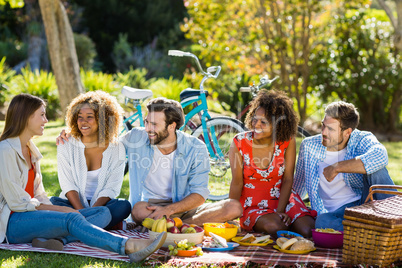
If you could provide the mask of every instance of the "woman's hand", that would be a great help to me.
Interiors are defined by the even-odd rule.
[[[64,129],[63,129],[60,134],[56,139],[56,145],[63,144],[64,144],[64,141],[68,141],[68,139],[71,135],[70,133],[66,133]]]
[[[277,212],[275,213],[279,216],[286,226],[289,226],[291,222],[291,219],[286,213],[282,212]]]

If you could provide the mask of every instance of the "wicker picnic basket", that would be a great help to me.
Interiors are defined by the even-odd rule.
[[[402,193],[388,190],[374,190],[374,188],[392,189],[402,189],[402,186],[373,185],[366,200],[365,204],[358,206],[345,209],[345,212],[343,224],[344,228],[343,253],[343,263],[348,264],[361,264],[387,266],[394,262],[402,259]],[[383,200],[377,200],[373,201],[373,193],[387,193],[396,195]],[[370,198],[371,202],[367,202]]]

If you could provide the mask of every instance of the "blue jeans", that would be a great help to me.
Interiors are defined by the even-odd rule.
[[[334,228],[332,229],[343,231],[343,226],[342,222],[344,219],[344,212],[347,207],[351,207],[360,205],[364,203],[369,193],[370,186],[378,184],[381,185],[394,185],[394,183],[390,177],[386,168],[384,168],[370,175],[366,174],[363,177],[363,189],[361,199],[344,205],[333,212],[325,213],[318,215],[316,219],[315,226],[317,228]],[[382,200],[391,196],[387,194],[381,194],[377,193],[372,197],[376,200]]]
[[[79,211],[83,214],[75,213],[66,213],[54,211],[42,210],[37,211],[15,212],[9,218],[6,235],[9,243],[30,243],[35,238],[44,238],[48,239],[55,238],[61,239],[65,243],[79,240],[88,245],[115,252],[125,256],[125,245],[128,238],[118,235],[110,233],[97,226],[91,224],[88,220],[95,221],[104,226],[108,224],[108,219],[110,222],[110,213],[106,207],[88,208]],[[88,216],[87,220],[83,215]]]
[[[131,205],[129,201],[124,199],[113,199],[106,203],[105,208],[106,206],[109,210],[112,217],[110,222],[104,229],[108,230],[117,224],[125,219],[130,215],[131,211]],[[59,197],[51,197],[50,200],[51,201],[53,205],[65,206],[73,208],[72,204],[70,203],[68,199],[64,199]]]

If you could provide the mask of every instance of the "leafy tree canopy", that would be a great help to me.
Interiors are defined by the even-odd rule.
[[[7,2],[9,4],[11,8],[22,8],[24,5],[24,0],[0,0],[0,5],[6,5]]]

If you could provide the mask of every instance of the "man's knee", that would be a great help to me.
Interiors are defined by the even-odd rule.
[[[224,206],[224,211],[232,216],[233,219],[237,218],[241,216],[243,212],[243,209],[241,204],[238,200],[232,199],[230,199]]]
[[[388,171],[385,167],[371,174],[368,174],[366,175],[369,182],[370,186],[373,185],[377,184],[382,185],[394,185],[394,183],[390,176],[389,175]]]

